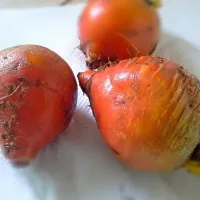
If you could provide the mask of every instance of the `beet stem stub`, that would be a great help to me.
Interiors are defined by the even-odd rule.
[[[86,72],[78,73],[77,78],[78,76],[79,84],[83,92],[88,96],[89,94],[90,86],[93,75],[95,75],[96,72],[91,70],[87,70]]]

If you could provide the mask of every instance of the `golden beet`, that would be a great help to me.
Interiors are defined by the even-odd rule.
[[[68,125],[73,115],[77,99],[77,84],[73,72],[67,63],[58,55],[45,47],[34,45],[24,45],[6,49],[0,52],[0,75],[1,79],[0,86],[0,144],[6,157],[13,162],[21,163],[22,162],[28,162],[34,158],[41,149],[54,140],[56,136],[60,134]]]
[[[160,30],[160,21],[156,9],[159,5],[160,0],[92,0],[89,1],[81,14],[78,25],[80,44],[80,48],[85,55],[87,60],[86,63],[89,68],[97,68],[101,64],[107,63],[109,61],[120,60],[142,55],[147,55],[153,53],[159,40]]]
[[[101,133],[105,141],[110,147],[119,159],[128,165],[140,170],[153,171],[168,171],[182,166],[188,159],[200,140],[200,84],[198,79],[187,71],[181,66],[173,62],[159,57],[143,56],[125,60],[99,71],[87,71],[79,74],[78,76],[81,88],[88,95],[93,113]]]

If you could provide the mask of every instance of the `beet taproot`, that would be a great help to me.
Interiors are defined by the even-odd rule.
[[[82,89],[87,95],[89,99],[91,107],[99,129],[105,141],[119,159],[127,165],[139,170],[152,171],[159,172],[172,170],[181,167],[190,157],[195,148],[200,143],[200,84],[197,78],[178,64],[160,57],[152,56],[143,56],[121,61],[117,64],[111,65],[102,70],[96,71],[89,70],[78,74],[79,83]]]
[[[77,99],[77,83],[74,75],[69,65],[57,54],[47,48],[37,45],[21,45],[0,51],[0,144],[5,157],[13,163],[27,163],[34,159],[40,150],[55,139],[68,125],[70,122],[76,107]]]
[[[80,49],[85,54],[87,67],[94,69],[110,61],[120,60],[130,58],[137,56],[152,54],[156,47],[159,39],[160,31],[160,20],[156,10],[160,5],[160,0],[91,0],[86,5],[81,14],[79,19],[78,28],[80,43]]]

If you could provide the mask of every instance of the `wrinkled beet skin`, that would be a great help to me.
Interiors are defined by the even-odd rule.
[[[171,170],[180,167],[188,158],[200,140],[200,85],[198,80],[177,64],[158,57],[145,56],[122,61],[118,64],[97,72],[93,72],[93,76],[88,76],[91,72],[86,71],[78,75],[80,85],[83,90],[88,95],[93,113],[104,139],[119,159],[128,165],[140,170],[155,171],[160,171]],[[86,83],[86,77],[90,80]]]
[[[0,120],[0,144],[4,154],[11,162],[24,165],[34,159],[38,152],[49,143],[67,127],[73,115],[77,101],[77,85],[74,74],[68,64],[60,57],[55,53],[44,47],[33,45],[25,45],[7,49],[0,52]]]

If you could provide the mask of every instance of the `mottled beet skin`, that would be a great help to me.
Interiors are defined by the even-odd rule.
[[[68,64],[60,57],[58,55],[47,48],[35,45],[25,45],[7,49],[0,52],[0,144],[4,154],[11,162],[25,165],[28,162],[34,159],[38,152],[48,144],[54,140],[56,136],[60,134],[68,125],[73,115],[77,101],[77,85],[74,74]]]
[[[153,53],[159,40],[160,32],[160,20],[156,9],[158,4],[143,0],[94,0],[87,3],[81,14],[78,25],[78,31],[80,42],[80,48],[86,57],[86,63],[88,67],[94,69],[110,61],[120,60],[135,57],[135,56],[148,55]]]
[[[128,165],[140,170],[155,171],[165,171],[174,169],[183,165],[200,141],[200,85],[198,79],[177,64],[159,57],[144,56],[122,61],[116,64],[99,71],[87,71],[79,74],[78,77],[81,88],[88,95],[93,113],[101,133],[104,139],[119,159]]]

